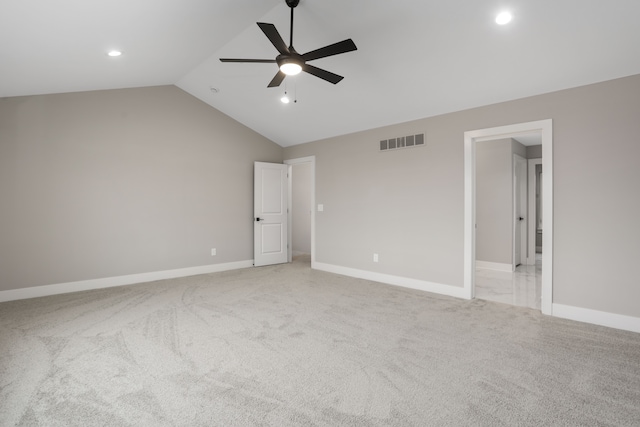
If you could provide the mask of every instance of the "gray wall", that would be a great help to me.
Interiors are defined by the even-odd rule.
[[[542,156],[542,145],[535,145],[531,146],[527,146],[526,149],[526,157],[524,158],[530,159],[534,159],[541,158]]]
[[[163,87],[0,99],[0,290],[241,260],[252,259],[252,161],[277,161],[283,159],[281,148],[174,87]],[[464,131],[551,118],[554,122],[554,303],[640,317],[640,287],[631,267],[640,256],[640,229],[637,225],[640,145],[640,75],[351,134],[284,149],[284,159],[316,155],[317,202],[325,205],[324,212],[317,212],[317,261],[462,287],[463,281],[463,194],[464,164],[463,137]],[[427,146],[380,153],[377,148],[381,139],[425,132]],[[208,253],[215,244],[220,255],[213,259]],[[371,262],[373,252],[380,253],[380,263]]]
[[[527,159],[527,147],[526,147],[515,139],[510,139],[511,143],[511,147],[512,155],[515,154],[525,159]]]
[[[632,267],[640,256],[640,230],[636,216],[640,209],[640,193],[636,188],[640,178],[637,160],[640,156],[640,75],[611,81],[351,134],[286,148],[285,159],[316,155],[316,201],[325,205],[324,211],[316,214],[316,259],[321,262],[463,287],[464,135],[465,131],[553,118],[554,144],[554,302],[589,309],[640,317],[640,286]],[[426,147],[378,153],[380,139],[425,132]],[[380,252],[380,263],[371,263],[372,252]]]
[[[476,148],[476,260],[495,263],[512,264],[513,226],[513,157],[512,138],[478,142]]]
[[[9,98],[0,100],[0,289],[1,290],[253,259],[253,160],[281,162],[282,148],[174,86]],[[212,247],[217,247],[217,257],[209,255]]]
[[[311,162],[292,164],[292,248],[294,255],[311,253]]]

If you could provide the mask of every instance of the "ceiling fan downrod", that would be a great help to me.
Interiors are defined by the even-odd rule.
[[[290,39],[289,48],[293,48],[293,35],[294,13],[294,8],[299,4],[299,0],[285,0],[287,5],[289,6],[291,10],[290,17]]]

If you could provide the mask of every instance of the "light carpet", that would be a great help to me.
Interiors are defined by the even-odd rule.
[[[0,425],[5,426],[373,426],[640,426],[640,334],[547,317],[533,310],[478,300],[468,301],[311,270],[304,257],[291,264],[247,269],[0,304]]]

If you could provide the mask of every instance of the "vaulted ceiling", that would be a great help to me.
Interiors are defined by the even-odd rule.
[[[255,23],[259,21],[275,24],[285,41],[289,41],[289,9],[283,0],[0,0],[0,97],[174,84],[282,146],[287,146],[396,123],[607,80],[640,73],[640,57],[637,53],[640,36],[640,2],[636,0],[487,0],[301,0],[295,11],[294,46],[301,53],[352,37],[359,50],[316,61],[312,64],[346,77],[337,86],[307,74],[287,78],[279,88],[266,88],[278,69],[275,64],[250,64],[220,63],[219,57],[274,58],[278,53]],[[497,13],[506,9],[513,13],[513,21],[502,27],[493,22]],[[285,90],[298,102],[284,105],[279,101]],[[115,59],[106,55],[113,48],[124,53]]]

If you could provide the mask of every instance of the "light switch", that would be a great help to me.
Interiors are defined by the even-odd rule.
[[[317,208],[318,212],[322,212],[324,209],[324,205],[322,204],[318,204]]]

